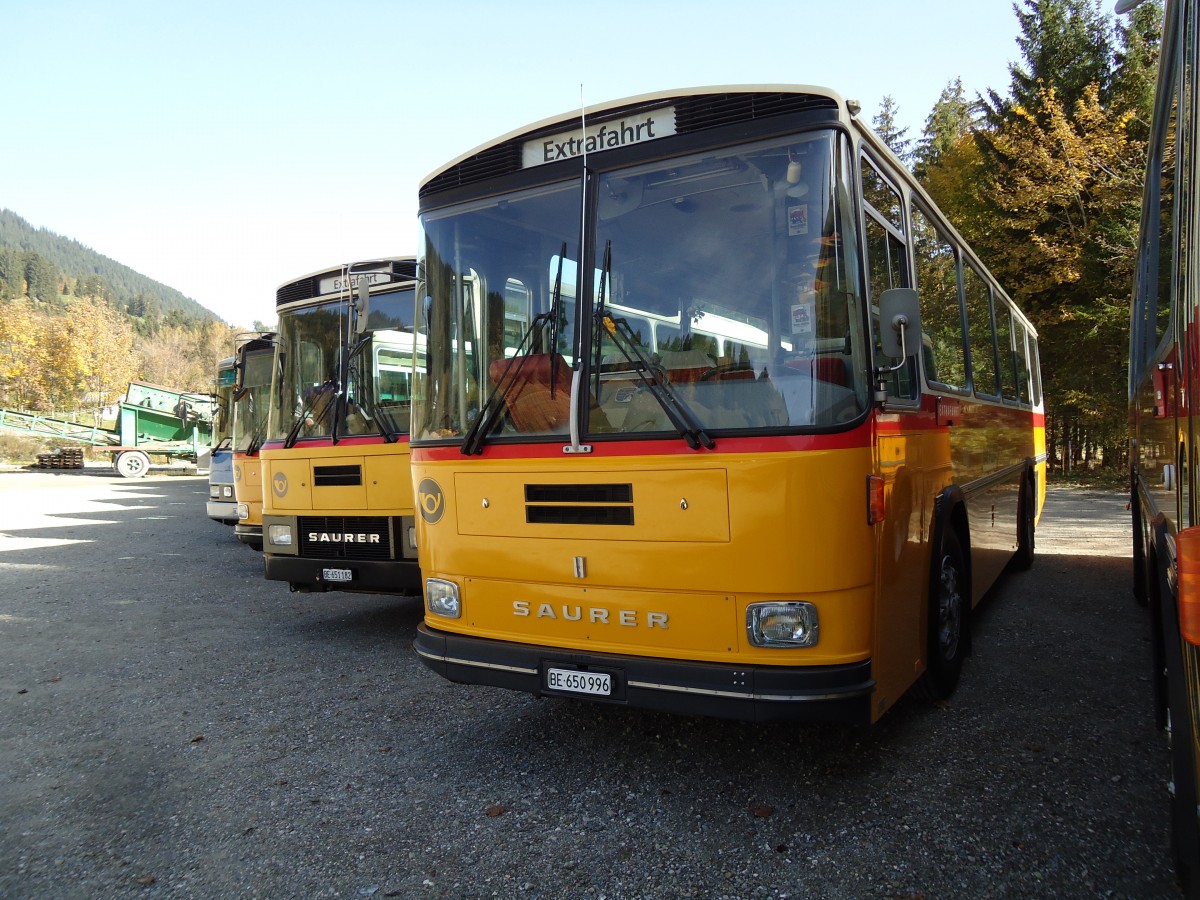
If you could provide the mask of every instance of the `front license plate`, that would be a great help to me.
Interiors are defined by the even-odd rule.
[[[322,579],[329,582],[350,582],[353,578],[352,570],[339,568],[326,568],[322,569]]]
[[[610,674],[604,673],[548,668],[546,672],[546,685],[548,689],[595,696],[611,696],[612,690],[612,682]]]

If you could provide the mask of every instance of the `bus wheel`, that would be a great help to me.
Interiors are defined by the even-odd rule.
[[[115,470],[124,478],[142,477],[148,474],[150,467],[150,461],[148,455],[142,451],[135,450],[119,452],[113,462]]]
[[[947,528],[936,556],[930,586],[927,645],[928,667],[913,687],[912,694],[927,700],[943,700],[952,694],[960,677],[963,661],[967,648],[967,618],[969,611],[969,585],[964,555],[958,537],[953,528]]]
[[[1022,485],[1018,506],[1018,547],[1012,563],[1014,569],[1022,571],[1030,569],[1033,563],[1035,551],[1035,522],[1034,511],[1036,504],[1030,484],[1026,479]]]

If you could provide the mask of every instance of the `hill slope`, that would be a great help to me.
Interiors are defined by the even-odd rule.
[[[8,209],[0,209],[0,247],[33,252],[56,267],[62,275],[72,280],[97,276],[103,280],[109,289],[109,301],[118,308],[129,308],[139,296],[143,301],[156,297],[163,314],[176,310],[190,318],[219,320],[217,315],[177,290],[141,274],[75,241],[43,228],[35,229],[27,221]]]

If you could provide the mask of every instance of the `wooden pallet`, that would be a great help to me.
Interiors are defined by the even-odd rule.
[[[42,468],[65,469],[80,469],[84,467],[83,448],[63,448],[50,453],[37,454],[37,467]]]

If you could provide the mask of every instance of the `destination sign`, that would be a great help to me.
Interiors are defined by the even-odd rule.
[[[323,295],[357,289],[361,280],[365,278],[369,285],[384,284],[392,282],[392,273],[390,267],[388,269],[358,272],[347,275],[341,274],[320,279],[318,289],[319,295]]]
[[[527,168],[658,139],[676,134],[675,107],[663,107],[624,118],[588,125],[585,133],[577,129],[559,134],[544,136],[525,142],[522,148],[522,167]]]

